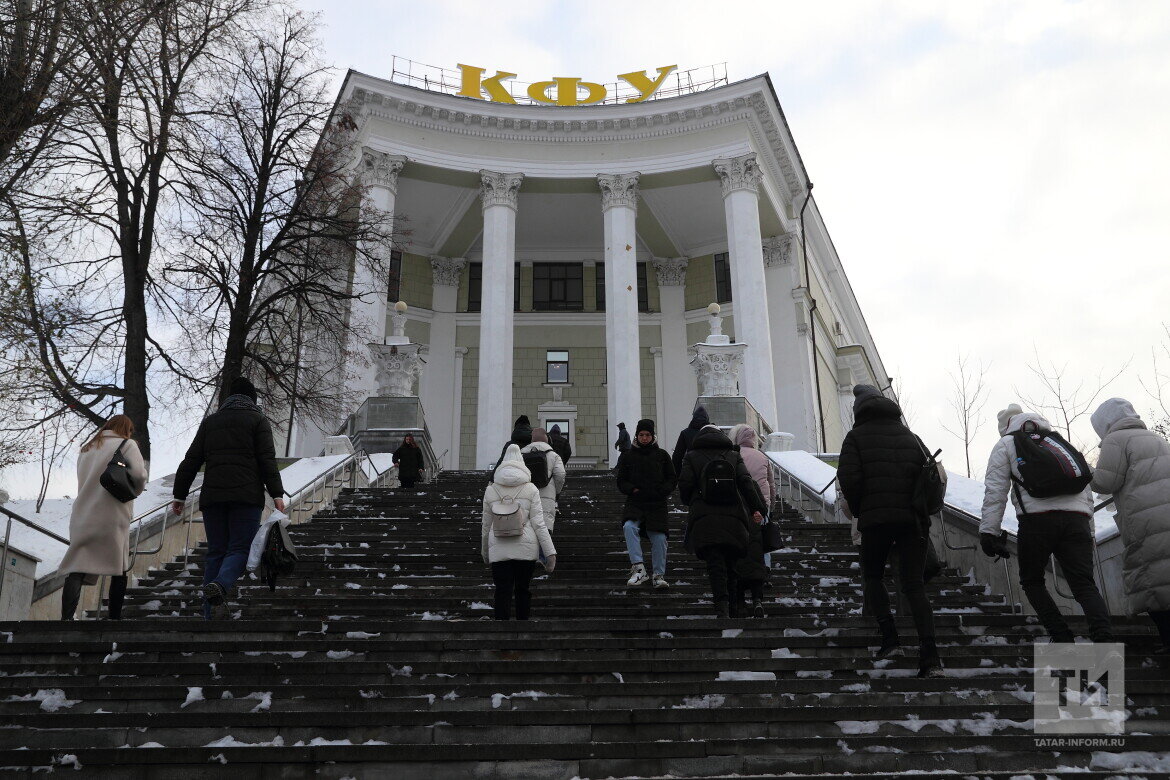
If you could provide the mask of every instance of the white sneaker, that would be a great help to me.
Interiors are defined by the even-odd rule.
[[[632,566],[630,576],[627,582],[628,587],[638,586],[647,582],[651,578],[646,571],[644,564],[639,563]]]
[[[669,587],[669,583],[665,579],[663,575],[657,574],[653,574],[653,588],[664,588]]]

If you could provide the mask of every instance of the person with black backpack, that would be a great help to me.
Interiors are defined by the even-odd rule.
[[[1012,404],[998,413],[1000,439],[993,448],[987,467],[980,529],[981,548],[989,557],[1008,557],[1005,532],[1000,531],[1009,494],[1018,518],[1017,537],[1020,585],[1053,642],[1072,643],[1076,638],[1045,586],[1045,571],[1051,556],[1060,564],[1069,587],[1088,620],[1090,638],[1095,642],[1113,642],[1113,634],[1108,608],[1095,583],[1093,572],[1092,492],[1089,487],[1093,473],[1081,453],[1056,432],[1043,416],[1024,412],[1018,404]]]
[[[556,513],[557,497],[563,489],[566,479],[566,471],[560,456],[553,450],[543,427],[532,428],[532,442],[520,450],[525,464],[531,475],[531,481],[539,489],[544,514],[545,524],[550,533],[554,530]]]
[[[938,653],[932,607],[925,591],[923,577],[929,542],[929,513],[937,507],[922,506],[921,480],[935,462],[919,438],[902,422],[902,409],[872,385],[854,386],[854,424],[842,442],[838,468],[838,483],[860,533],[864,604],[876,620],[882,639],[874,658],[881,660],[901,654],[900,642],[883,579],[890,551],[898,551],[900,588],[910,607],[919,641],[919,677],[942,677],[943,665]]]
[[[665,578],[667,559],[667,535],[669,528],[668,498],[675,488],[676,478],[669,455],[656,444],[654,420],[642,419],[637,423],[634,443],[631,449],[621,455],[616,468],[616,478],[619,491],[626,496],[621,518],[627,549],[631,564],[631,572],[626,586],[635,587],[652,580],[653,588],[669,587]],[[647,573],[644,562],[641,539],[648,538],[651,543],[652,573]]]
[[[716,615],[721,618],[739,617],[737,600],[732,597],[738,593],[736,562],[747,553],[752,521],[762,521],[767,505],[759,488],[730,439],[717,426],[709,425],[702,428],[694,438],[690,450],[683,459],[678,484],[681,498],[690,508],[685,540],[686,548],[706,563]]]

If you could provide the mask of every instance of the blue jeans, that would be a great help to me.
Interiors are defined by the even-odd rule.
[[[205,562],[204,585],[216,581],[227,594],[245,570],[252,542],[258,530],[263,506],[226,502],[209,505],[203,508],[204,527],[208,548]],[[204,619],[211,619],[211,606],[205,602],[203,606]]]
[[[652,573],[658,575],[664,575],[666,568],[667,546],[667,536],[664,532],[647,531],[651,544],[652,566]],[[640,522],[633,520],[626,520],[623,527],[628,551],[631,563],[636,564],[643,563],[643,557],[641,543],[639,536]]]

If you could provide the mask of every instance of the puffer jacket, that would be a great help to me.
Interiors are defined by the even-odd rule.
[[[749,425],[738,425],[733,431],[734,436],[733,443],[739,447],[740,454],[749,472],[756,481],[769,507],[775,499],[775,487],[769,458],[756,448],[757,435]]]
[[[912,507],[912,497],[917,478],[926,459],[918,438],[901,422],[902,412],[897,402],[875,393],[858,398],[854,408],[854,425],[842,443],[837,475],[841,490],[861,533],[876,525],[897,525],[928,523],[930,519],[918,517]]]
[[[276,461],[274,441],[270,424],[254,401],[243,395],[231,395],[223,404],[220,409],[203,420],[183,460],[177,468],[173,490],[174,498],[181,501],[186,499],[201,466],[205,466],[199,501],[200,509],[218,503],[237,503],[263,507],[266,493],[276,499],[285,493]]]
[[[678,482],[681,498],[689,507],[689,514],[686,541],[687,550],[697,555],[700,550],[709,546],[725,546],[739,551],[740,555],[746,552],[752,521],[750,516],[753,511],[766,512],[767,507],[755,481],[751,476],[738,452],[724,433],[713,425],[700,430],[693,442],[691,450],[684,459]],[[710,462],[720,458],[728,459],[735,469],[739,501],[731,505],[709,504],[703,500],[700,490],[703,469]]]
[[[1148,430],[1127,400],[1114,398],[1103,403],[1090,418],[1094,428],[1102,439],[1100,455],[1091,486],[1098,493],[1113,495],[1116,503],[1118,524],[1124,546],[1123,565],[1123,581],[1131,614],[1170,609],[1170,445],[1164,438]]]
[[[508,445],[504,459],[494,473],[494,481],[486,488],[483,500],[483,511],[481,529],[481,554],[485,562],[492,563],[508,560],[536,560],[542,550],[546,557],[557,554],[552,539],[545,522],[541,498],[538,489],[532,484],[530,472],[524,465],[517,445]],[[508,537],[497,537],[492,532],[492,520],[491,503],[511,497],[522,505],[528,514],[528,520],[520,536]]]
[[[745,555],[736,562],[735,567],[737,576],[742,582],[763,581],[768,578],[769,572],[764,562],[764,556],[762,532],[762,525],[751,521]]]
[[[555,528],[556,498],[563,488],[566,480],[566,470],[559,456],[547,442],[534,442],[520,450],[521,454],[536,452],[541,452],[545,453],[547,471],[550,476],[549,482],[543,487],[538,489],[540,494],[544,513],[546,526],[550,532]]]
[[[692,446],[701,429],[710,424],[709,415],[703,406],[697,406],[693,413],[692,419],[688,426],[681,431],[672,454],[672,465],[676,474],[681,474],[683,459]]]
[[[631,449],[621,455],[617,465],[617,486],[626,499],[621,518],[622,524],[627,520],[641,521],[641,532],[669,532],[669,517],[667,501],[678,483],[669,455],[655,443],[651,443],[645,446],[635,443]]]
[[[1016,450],[1012,434],[1022,429],[1025,423],[1032,422],[1041,430],[1053,430],[1051,425],[1043,416],[1027,412],[1012,416],[1000,430],[1001,438],[993,448],[985,474],[985,491],[981,514],[979,533],[1000,534],[1003,516],[1009,494],[1017,516],[1041,514],[1054,511],[1075,512],[1091,517],[1093,504],[1091,488],[1087,487],[1079,494],[1042,498],[1035,498],[1020,485],[1013,483],[1013,477],[1020,480],[1020,474],[1016,465]]]

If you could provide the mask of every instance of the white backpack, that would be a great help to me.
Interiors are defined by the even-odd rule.
[[[492,517],[492,532],[497,537],[514,537],[522,535],[523,531],[528,519],[528,513],[518,500],[514,497],[501,497],[497,494],[498,500],[491,502],[489,506]]]

